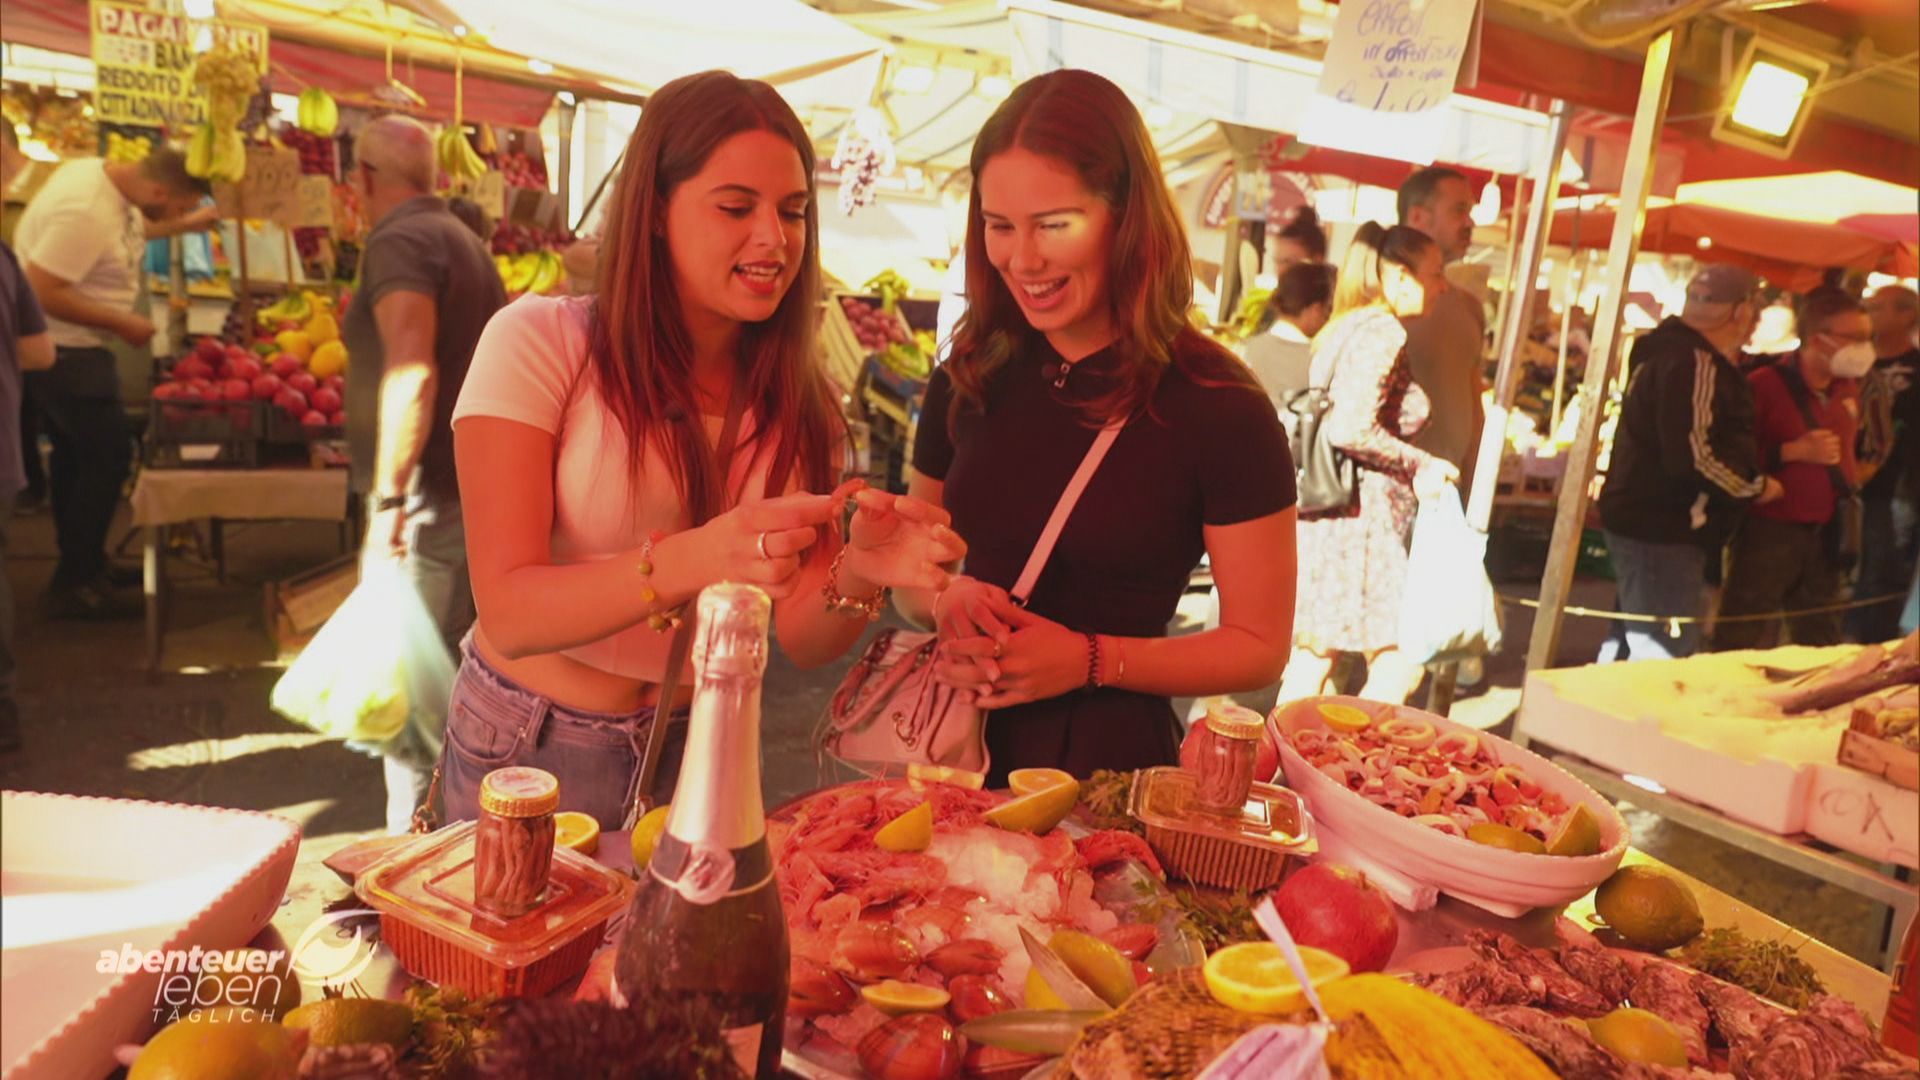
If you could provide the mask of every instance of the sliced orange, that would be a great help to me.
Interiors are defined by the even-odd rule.
[[[1346,733],[1355,733],[1365,730],[1373,725],[1373,718],[1357,707],[1336,703],[1327,703],[1317,707],[1323,721],[1333,730]]]
[[[592,856],[596,851],[602,828],[596,819],[584,813],[572,811],[559,811],[554,816],[556,845],[567,847],[584,855]]]
[[[1009,787],[1016,796],[1025,795],[1061,784],[1075,782],[1071,774],[1059,769],[1049,768],[1026,768],[1010,771],[1009,776]]]
[[[889,979],[862,987],[861,993],[865,1001],[887,1016],[897,1016],[915,1012],[931,1012],[943,1009],[950,1003],[951,997],[947,991],[939,988]]]
[[[1210,994],[1221,1004],[1236,1011],[1268,1015],[1294,1013],[1306,1007],[1305,992],[1277,943],[1263,941],[1234,944],[1211,955],[1204,964],[1203,975]],[[1349,975],[1349,965],[1343,958],[1322,950],[1303,946],[1298,949],[1310,984],[1316,987]]]
[[[1585,804],[1576,804],[1552,832],[1546,845],[1547,853],[1554,856],[1579,857],[1594,855],[1602,851],[1602,837],[1599,820]]]

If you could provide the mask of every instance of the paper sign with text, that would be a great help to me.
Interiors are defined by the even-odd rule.
[[[299,228],[334,228],[333,206],[333,184],[330,177],[323,175],[302,175],[298,182],[298,208],[293,226]]]
[[[267,70],[268,32],[264,26],[215,20],[202,22],[150,10],[143,5],[93,0],[90,5],[90,37],[97,84],[94,96],[95,118],[103,123],[184,129],[205,120],[205,94],[193,86],[192,76],[196,60],[195,39],[201,26],[210,29],[213,42],[235,45],[253,57],[262,74]]]
[[[1445,104],[1454,90],[1475,24],[1476,0],[1348,0],[1342,3],[1316,91],[1299,135],[1304,142],[1409,161],[1430,162],[1441,136],[1440,125],[1424,114]]]
[[[251,144],[248,148],[245,176],[238,185],[218,183],[212,187],[217,209],[222,217],[269,220],[286,227],[295,227],[301,224],[302,209],[300,159],[295,151]]]

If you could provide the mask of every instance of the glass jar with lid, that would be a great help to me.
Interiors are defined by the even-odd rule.
[[[560,787],[554,774],[532,767],[507,767],[488,773],[481,783],[474,853],[474,899],[478,908],[504,918],[517,917],[537,907],[548,884],[555,841],[555,815]]]

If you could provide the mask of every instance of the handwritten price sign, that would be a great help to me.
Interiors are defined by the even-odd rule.
[[[1443,103],[1454,87],[1473,24],[1474,0],[1353,0],[1341,5],[1317,93],[1376,112],[1420,112]]]
[[[222,217],[238,217],[272,221],[285,227],[296,227],[302,224],[300,156],[294,151],[254,145],[248,148],[245,175],[238,185],[214,184],[214,195],[217,208]]]

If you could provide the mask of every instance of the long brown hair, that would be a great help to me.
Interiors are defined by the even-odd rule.
[[[844,432],[815,353],[816,305],[821,283],[814,153],[804,125],[770,85],[714,70],[672,80],[650,97],[629,143],[609,206],[590,333],[591,364],[601,392],[628,439],[636,470],[650,438],[658,444],[690,514],[721,510],[727,478],[718,476],[692,374],[693,348],[678,295],[666,231],[667,203],[676,188],[697,173],[725,139],[747,131],[768,131],[792,142],[807,179],[806,244],[796,277],[771,318],[743,326],[740,350],[744,363],[733,392],[755,411],[755,424],[745,435],[756,457],[772,448],[766,495],[775,495],[796,473],[806,489],[830,489],[835,479],[832,449]]]
[[[1083,404],[1083,417],[1090,425],[1142,411],[1149,404],[1165,371],[1176,363],[1206,382],[1235,367],[1232,355],[1193,328],[1188,317],[1193,291],[1191,250],[1179,213],[1165,184],[1157,154],[1141,116],[1119,86],[1089,71],[1062,69],[1026,80],[991,115],[975,141],[970,162],[973,178],[965,251],[968,308],[956,329],[948,369],[958,397],[970,408],[982,409],[987,382],[1035,332],[987,254],[979,179],[992,157],[1015,147],[1065,163],[1113,212],[1114,234],[1109,253],[1105,300],[1120,335],[1114,346],[1121,362],[1111,390]]]
[[[1357,310],[1380,303],[1385,297],[1383,266],[1389,263],[1399,266],[1410,273],[1416,273],[1420,261],[1436,243],[1425,233],[1406,225],[1384,226],[1369,220],[1359,227],[1346,252],[1334,292],[1332,313],[1328,326]]]

